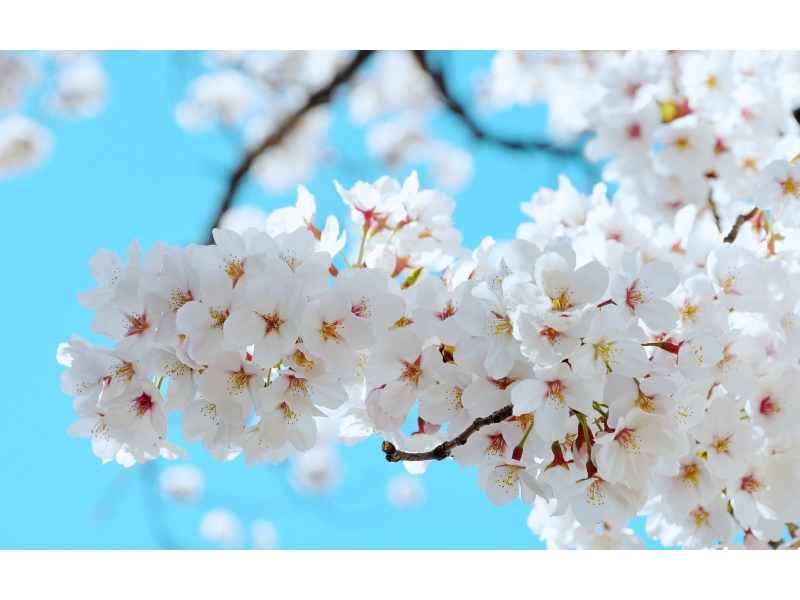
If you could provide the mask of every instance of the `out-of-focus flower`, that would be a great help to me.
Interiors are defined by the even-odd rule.
[[[161,473],[158,480],[160,490],[169,497],[176,500],[184,502],[194,502],[202,496],[205,488],[205,478],[201,470],[195,466],[190,464],[183,465],[172,465],[165,468]]]
[[[215,508],[205,513],[201,519],[199,526],[200,534],[205,541],[227,547],[236,547],[241,545],[243,538],[242,526],[238,517],[230,510],[223,508]]]
[[[387,496],[391,505],[398,510],[403,510],[417,507],[424,502],[426,495],[426,489],[420,477],[403,473],[393,477],[387,484]]]

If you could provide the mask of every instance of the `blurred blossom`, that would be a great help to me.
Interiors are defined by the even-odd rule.
[[[276,193],[286,191],[312,175],[314,171],[326,155],[325,139],[332,123],[331,115],[326,107],[320,107],[310,111],[300,120],[292,131],[286,135],[279,145],[269,148],[255,160],[251,169],[251,175],[270,191]],[[245,132],[246,145],[250,148],[256,147],[270,133],[276,129],[282,119],[276,115],[258,117],[250,122]]]
[[[224,213],[220,221],[220,228],[234,231],[241,234],[247,229],[252,227],[262,231],[265,229],[265,225],[268,216],[266,212],[254,205],[245,205],[231,208]]]
[[[427,154],[428,147],[431,141],[420,118],[404,117],[372,125],[367,133],[366,140],[367,147],[371,154],[384,162],[392,169],[408,163],[422,162]]]
[[[362,125],[388,112],[407,111],[425,112],[437,106],[435,91],[429,76],[422,70],[409,52],[382,52],[375,56],[373,70],[359,78],[350,96],[350,116],[355,123]]]
[[[205,478],[201,470],[193,465],[187,464],[185,465],[172,465],[165,468],[159,476],[159,488],[164,494],[173,499],[186,502],[193,502],[199,499],[203,494],[205,487]]]
[[[393,507],[399,510],[403,510],[416,507],[420,505],[424,502],[426,494],[425,487],[420,477],[415,476],[402,473],[392,478],[387,485],[387,496]]]
[[[474,163],[471,153],[442,141],[434,145],[431,151],[431,160],[432,174],[436,185],[452,192],[457,192],[464,188],[472,176]]]
[[[77,118],[84,118],[97,116],[104,108],[108,93],[108,81],[100,63],[94,56],[86,55],[74,61],[60,65],[53,79],[54,88],[44,102],[47,109],[56,115]]]
[[[319,445],[304,453],[298,453],[292,456],[292,468],[290,478],[292,485],[299,491],[314,494],[328,494],[338,487],[342,478],[342,467],[340,459],[329,445]]]
[[[0,177],[7,174],[11,174],[28,169],[43,161],[51,151],[53,144],[53,139],[51,133],[35,121],[19,114],[11,114],[0,121]]]
[[[192,132],[207,130],[220,123],[228,127],[238,127],[255,109],[259,101],[257,91],[251,79],[235,70],[227,70],[200,76],[190,87],[188,99],[176,107],[176,118],[182,127]]]
[[[0,50],[0,111],[6,111],[18,109],[23,100],[23,88],[36,82],[38,78],[38,71],[33,61],[26,57]]]
[[[236,515],[228,509],[221,508],[217,508],[209,511],[204,514],[200,522],[199,528],[201,537],[208,542],[218,544],[225,547],[235,547],[241,545],[243,537],[242,527],[240,521]]]
[[[500,51],[493,58],[489,72],[478,89],[480,100],[486,106],[501,109],[516,105],[527,106],[539,102],[548,104],[547,130],[550,135],[560,142],[570,142],[590,127],[585,114],[603,95],[605,89],[596,74],[607,65],[614,65],[619,59],[618,54],[609,52],[593,53],[574,51]]]
[[[253,548],[256,549],[266,550],[277,549],[279,542],[279,535],[277,527],[270,521],[259,519],[252,523],[250,530]]]

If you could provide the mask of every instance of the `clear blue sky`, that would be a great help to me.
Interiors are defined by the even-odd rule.
[[[111,87],[110,100],[104,114],[92,120],[68,122],[48,118],[32,107],[30,112],[52,129],[57,140],[52,158],[35,172],[0,183],[0,205],[3,210],[1,313],[4,321],[0,363],[5,426],[0,441],[0,548],[160,548],[165,542],[184,548],[208,548],[196,528],[203,511],[220,506],[236,511],[246,526],[257,518],[268,519],[278,526],[282,548],[484,548],[522,549],[542,546],[525,525],[530,508],[519,502],[494,509],[477,486],[475,468],[462,472],[455,463],[434,464],[423,478],[428,494],[424,506],[403,512],[392,509],[385,496],[386,482],[404,467],[386,463],[375,439],[339,451],[348,469],[341,489],[325,500],[301,496],[286,482],[286,466],[247,469],[242,458],[219,465],[198,445],[184,446],[207,477],[207,492],[200,504],[186,509],[159,498],[149,483],[166,462],[161,460],[127,469],[113,462],[103,465],[92,453],[88,439],[71,439],[65,431],[74,420],[70,398],[59,390],[61,367],[55,360],[56,346],[75,332],[98,344],[104,341],[88,331],[93,315],[78,304],[76,294],[94,286],[87,260],[101,247],[123,255],[130,241],[137,237],[145,250],[160,239],[173,246],[203,241],[223,192],[224,180],[239,158],[238,146],[222,133],[188,136],[175,123],[172,110],[190,79],[199,72],[199,56],[192,54],[123,52],[103,56]],[[577,187],[588,192],[597,174],[546,156],[505,151],[471,141],[457,121],[444,113],[434,123],[443,136],[473,151],[476,170],[471,184],[460,194],[454,218],[471,248],[485,236],[511,238],[523,216],[518,206],[540,187],[555,187],[558,171],[568,171]],[[343,158],[320,169],[306,185],[318,200],[318,215],[345,213],[331,180],[350,186],[358,179],[373,180],[384,173],[364,149],[363,132],[350,126],[340,100],[331,142]],[[520,136],[542,131],[543,111],[514,110],[486,121],[496,130]],[[294,202],[295,193],[272,198],[253,183],[246,184],[236,203],[254,203],[268,210]],[[489,63],[490,53],[469,53],[455,57],[453,76],[465,94],[469,69]],[[420,170],[422,187],[433,187],[424,169]],[[405,170],[389,174],[401,179],[409,173]]]

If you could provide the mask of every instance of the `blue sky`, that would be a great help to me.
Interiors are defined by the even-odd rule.
[[[88,331],[93,315],[78,304],[76,294],[94,286],[87,260],[101,247],[122,255],[134,237],[147,249],[158,239],[174,246],[203,241],[224,191],[224,183],[240,154],[235,142],[221,133],[188,136],[175,122],[173,109],[200,63],[196,54],[121,52],[103,56],[112,91],[104,114],[90,120],[71,122],[45,117],[32,102],[29,111],[53,131],[57,142],[51,160],[36,171],[0,183],[0,205],[3,209],[1,313],[5,324],[1,354],[5,432],[0,438],[0,548],[157,548],[169,545],[185,548],[212,547],[201,540],[196,527],[204,510],[222,506],[237,512],[246,527],[256,519],[266,519],[278,526],[282,548],[492,548],[517,549],[542,547],[525,523],[530,509],[520,502],[494,509],[477,486],[475,468],[463,472],[452,462],[433,464],[423,478],[428,498],[421,507],[401,512],[392,508],[386,499],[385,484],[404,467],[386,463],[375,439],[338,450],[348,469],[341,489],[324,499],[300,495],[286,481],[286,466],[247,469],[242,458],[219,465],[198,445],[181,444],[207,476],[207,492],[199,504],[182,508],[158,496],[151,483],[165,463],[161,460],[127,469],[115,463],[102,464],[92,453],[88,439],[70,439],[65,430],[75,420],[70,399],[58,388],[63,367],[55,361],[56,346],[75,332],[98,344],[104,341]],[[485,236],[511,238],[523,216],[518,207],[541,187],[555,187],[558,173],[566,170],[579,190],[590,190],[598,171],[539,154],[505,151],[472,141],[456,119],[442,113],[434,123],[441,135],[474,152],[475,172],[469,188],[455,196],[458,204],[453,218],[472,248]],[[318,200],[318,215],[345,213],[331,180],[349,187],[358,179],[373,180],[385,173],[364,149],[363,131],[350,126],[342,101],[337,103],[331,142],[343,158],[322,168],[305,184]],[[542,133],[543,110],[514,110],[486,120],[495,130],[523,137]],[[247,182],[235,204],[255,203],[267,211],[294,202],[295,193],[270,197],[253,182]],[[466,95],[469,70],[489,62],[489,53],[467,53],[455,58],[452,78]],[[424,169],[419,170],[422,187],[433,187]],[[388,173],[402,180],[409,170]]]

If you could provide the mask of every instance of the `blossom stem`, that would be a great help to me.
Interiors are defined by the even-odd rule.
[[[404,224],[400,223],[398,226],[394,228],[389,236],[383,243],[383,244],[388,246],[389,243],[397,232],[402,228]]]
[[[597,305],[598,308],[601,308],[610,304],[612,304],[616,306],[616,303],[611,299],[609,299]]]
[[[512,455],[512,460],[519,460],[522,458],[523,450],[524,445],[527,439],[533,428],[533,422],[531,422],[519,443],[513,450]]]
[[[603,410],[603,405],[607,408],[609,407],[605,404],[601,404],[595,401],[593,401],[592,405],[594,410],[600,414],[603,418],[604,420],[608,418],[608,412]]]
[[[443,460],[449,456],[453,449],[465,444],[470,436],[482,428],[491,424],[499,423],[512,416],[513,406],[510,404],[486,417],[475,419],[472,424],[460,434],[451,440],[445,442],[426,452],[411,453],[399,450],[392,443],[387,440],[383,442],[382,449],[388,462]]]
[[[708,200],[708,204],[715,222],[717,229],[721,231],[721,222],[717,208],[715,203],[712,198],[712,194],[713,193],[709,192]]]
[[[775,238],[773,223],[773,215],[772,211],[769,211],[769,216],[767,220],[767,235],[768,233],[767,244],[768,252],[770,256],[775,255]]]
[[[726,243],[733,243],[737,236],[742,225],[746,222],[755,217],[759,210],[756,206],[746,214],[737,216],[736,220],[731,230],[723,241]]]
[[[358,256],[357,263],[358,267],[362,265],[363,258],[367,239],[367,235],[369,230],[367,222],[365,223],[363,229],[363,233]]]
[[[588,461],[591,461],[591,445],[589,436],[588,425],[586,420],[586,416],[582,413],[578,412],[577,417],[581,425],[582,430],[584,439],[587,446],[587,455]]]

